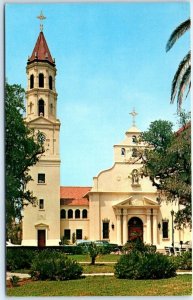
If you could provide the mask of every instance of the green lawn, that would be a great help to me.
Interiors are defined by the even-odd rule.
[[[83,269],[83,273],[87,274],[96,273],[114,273],[114,264],[108,265],[104,263],[100,263],[102,264],[90,265],[91,264],[87,265],[82,265]]]
[[[156,280],[129,280],[117,279],[114,277],[106,276],[87,277],[79,280],[63,281],[39,281],[31,282],[19,287],[13,288],[7,288],[7,296],[52,296],[166,296],[164,295],[172,296],[176,296],[191,295],[192,291],[192,275],[178,275],[177,277],[168,279]]]
[[[119,255],[111,254],[107,254],[105,255],[100,255],[96,258],[96,262],[117,262],[117,261],[120,257]],[[79,262],[89,262],[91,261],[90,256],[85,254],[86,255],[69,255],[67,256]]]
[[[87,264],[81,263],[81,264],[83,268],[83,273],[89,274],[92,273],[114,273],[114,263],[110,264],[101,263],[97,263],[94,265]],[[30,272],[30,270],[24,269],[19,269],[21,270],[16,270],[13,272],[18,273],[22,273],[29,274]]]

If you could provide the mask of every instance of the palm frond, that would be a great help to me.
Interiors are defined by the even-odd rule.
[[[185,90],[186,90],[188,85],[190,85],[191,70],[191,66],[189,66],[185,72],[182,78],[180,83],[179,88],[177,99],[178,110],[182,109],[181,108],[181,106]]]
[[[185,97],[185,100],[189,94],[191,87],[191,79],[188,87],[187,93]]]
[[[191,22],[190,19],[187,19],[187,20],[180,24],[172,33],[166,45],[166,52],[168,52],[179,38],[188,30],[190,29]]]
[[[187,69],[190,65],[191,61],[191,51],[189,51],[187,55],[184,57],[179,66],[175,74],[172,82],[171,95],[171,103],[173,103],[177,93],[178,88],[180,81],[183,76],[183,75]]]

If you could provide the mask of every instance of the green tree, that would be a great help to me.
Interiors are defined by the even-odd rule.
[[[160,195],[159,200],[166,197],[168,201],[172,201],[179,200],[180,207],[179,211],[175,215],[175,222],[177,227],[187,224],[191,225],[191,135],[190,122],[188,123],[183,113],[180,121],[186,120],[178,132],[172,132],[172,126],[173,126],[171,122],[159,120],[151,123],[148,131],[142,133],[141,138],[144,142],[148,143],[149,148],[145,149],[141,157],[143,160],[143,174],[150,177],[153,185],[156,186]]]
[[[91,265],[94,265],[97,257],[101,252],[101,248],[98,246],[93,242],[92,241],[88,248],[88,252],[91,259]]]
[[[36,199],[33,195],[32,191],[26,189],[27,184],[32,178],[29,173],[29,168],[37,162],[40,156],[44,151],[43,144],[39,142],[35,142],[34,132],[26,126],[23,117],[23,112],[25,111],[24,104],[25,90],[19,85],[10,85],[6,82],[5,87],[5,160],[6,166],[5,170],[6,180],[6,232],[9,232],[16,219],[21,220],[21,212],[25,201],[27,203],[32,202],[33,204]]]
[[[184,98],[184,94],[187,89],[187,93],[186,98],[189,93],[191,85],[191,51],[188,52],[188,53],[183,59],[179,65],[172,82],[171,95],[171,103],[173,103],[176,97],[177,101],[177,105],[179,111],[181,109],[181,105]],[[172,33],[166,45],[166,52],[170,50],[178,39],[186,32],[190,29],[191,23],[190,18],[179,25]]]

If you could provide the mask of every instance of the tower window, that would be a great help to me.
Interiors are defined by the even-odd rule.
[[[45,183],[45,174],[43,173],[39,173],[38,176],[38,183]]]
[[[125,148],[121,148],[121,155],[124,156],[125,154]]]
[[[44,75],[45,74],[41,73],[39,75],[39,87],[42,87],[43,89],[44,85]]]
[[[39,209],[44,209],[44,199],[40,199],[39,202]]]
[[[44,116],[44,102],[41,98],[38,103],[39,114],[38,112],[39,116]]]
[[[70,209],[68,211],[68,216],[69,220],[71,218],[73,218],[73,211],[74,210]]]
[[[76,210],[75,211],[75,218],[80,218],[80,210],[78,209]]]
[[[64,219],[66,218],[66,211],[67,210],[63,209],[61,211],[61,218]]]
[[[34,88],[34,76],[33,73],[30,77],[30,89]]]
[[[82,218],[87,218],[87,210],[85,208],[82,212]]]
[[[53,88],[53,83],[52,76],[49,76],[49,89],[52,90]]]
[[[136,135],[133,135],[132,138],[132,142],[135,143],[137,142],[137,138]]]

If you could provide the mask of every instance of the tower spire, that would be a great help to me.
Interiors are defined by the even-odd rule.
[[[36,17],[40,20],[40,30],[42,33],[43,29],[43,25],[42,21],[47,18],[44,16],[42,11],[41,11],[39,16]]]
[[[135,127],[136,127],[135,118],[138,114],[135,110],[135,108],[132,109],[134,110],[130,113],[129,113],[132,117],[133,118],[132,123],[133,121],[132,126]]]

